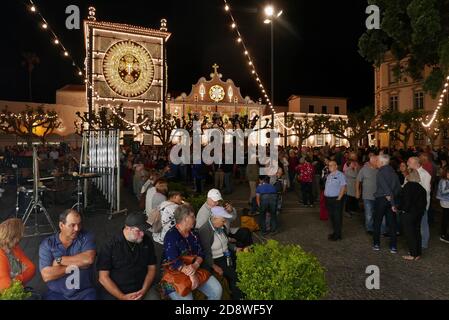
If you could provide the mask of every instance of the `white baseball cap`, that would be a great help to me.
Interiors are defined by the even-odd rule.
[[[218,206],[211,208],[212,216],[218,217],[222,217],[226,219],[228,219],[232,218],[232,215],[227,212],[223,207]]]
[[[215,189],[212,189],[208,192],[207,197],[214,201],[218,201],[223,200],[222,196],[219,190]]]

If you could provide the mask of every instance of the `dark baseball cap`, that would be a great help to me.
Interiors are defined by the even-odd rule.
[[[147,223],[147,217],[145,214],[141,213],[132,213],[127,216],[125,221],[125,225],[129,227],[136,227],[140,229],[141,231],[146,232],[147,230],[151,228],[151,225]]]

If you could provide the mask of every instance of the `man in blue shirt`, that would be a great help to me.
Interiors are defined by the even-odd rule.
[[[39,269],[43,279],[47,284],[49,289],[45,298],[48,300],[96,300],[96,291],[93,285],[93,265],[96,254],[96,247],[93,235],[82,230],[80,213],[72,209],[68,209],[61,214],[59,218],[59,222],[60,232],[45,239],[41,244],[39,250]]]
[[[270,232],[274,235],[277,231],[277,190],[273,185],[269,183],[270,179],[268,176],[261,176],[259,185],[256,189],[256,201],[259,208],[260,216],[260,220],[259,222],[262,233],[265,237]],[[267,210],[270,214],[270,230],[268,233],[266,226],[266,216]]]
[[[347,184],[345,176],[341,171],[338,171],[338,167],[336,161],[330,161],[328,166],[330,174],[327,177],[325,186],[324,195],[326,199],[326,204],[333,229],[333,233],[328,236],[329,241],[337,241],[342,239],[342,210],[343,206],[342,204],[342,200],[345,194]]]

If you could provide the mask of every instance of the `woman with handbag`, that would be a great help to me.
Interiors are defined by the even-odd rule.
[[[193,233],[192,229],[195,225],[195,216],[194,209],[189,205],[185,204],[180,206],[175,210],[174,215],[176,225],[166,233],[164,240],[164,251],[162,260],[163,274],[161,284],[164,294],[174,300],[193,300],[192,290],[197,289],[204,293],[209,300],[220,300],[222,295],[222,289],[221,285],[215,277],[211,275],[207,270],[200,268],[205,256],[198,236]]]
[[[231,294],[233,300],[241,300],[243,294],[237,286],[237,274],[235,268],[235,253],[244,250],[229,243],[226,228],[225,229],[226,219],[233,218],[223,207],[217,206],[211,209],[212,214],[208,222],[203,225],[199,230],[200,239],[205,255],[204,265],[208,270],[213,271],[221,277],[222,276],[228,281]]]

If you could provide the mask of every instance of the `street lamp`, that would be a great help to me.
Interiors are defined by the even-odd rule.
[[[265,24],[271,24],[271,98],[270,105],[275,102],[274,101],[274,23],[275,19],[279,18],[283,13],[283,10],[279,10],[278,12],[272,4],[265,6],[264,11],[266,19],[264,21]],[[274,128],[274,110],[272,110],[272,128]]]

